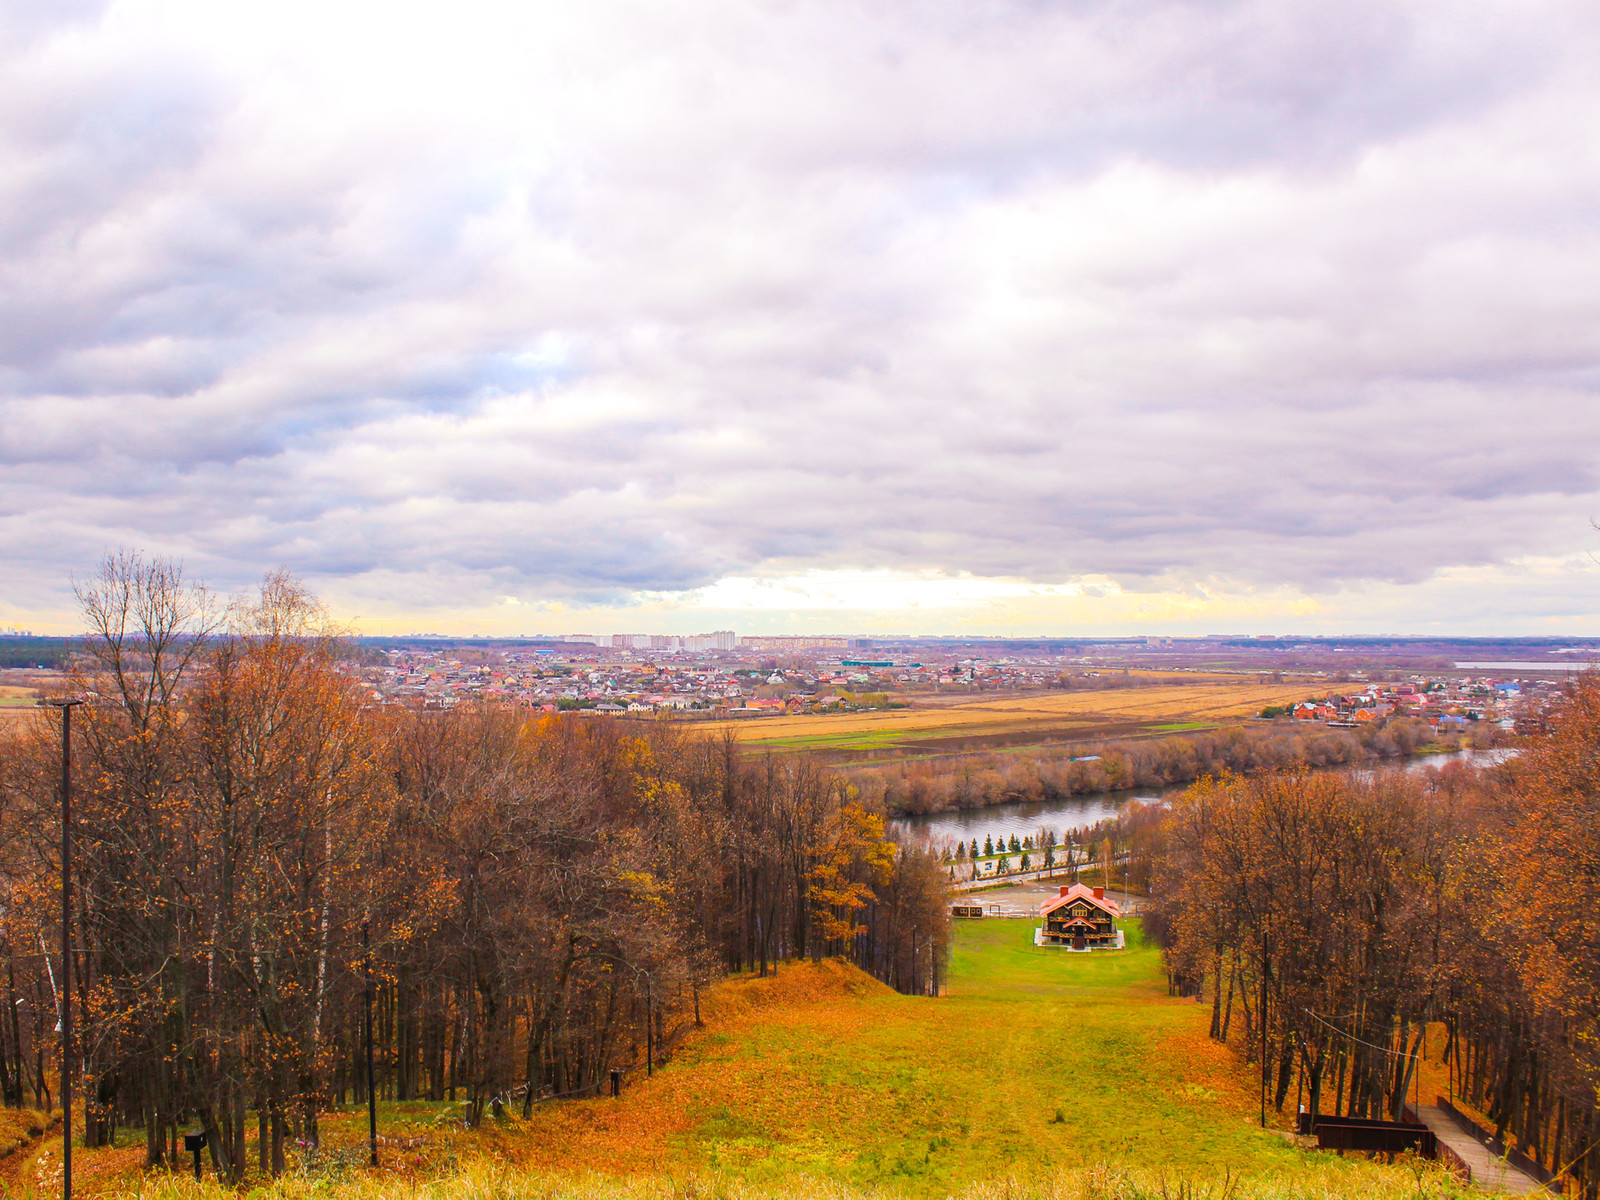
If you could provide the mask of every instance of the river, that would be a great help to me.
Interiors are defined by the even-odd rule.
[[[961,811],[950,811],[896,818],[894,823],[906,829],[923,831],[934,838],[965,841],[1036,836],[1042,828],[1052,828],[1061,836],[1071,829],[1086,828],[1114,815],[1131,801],[1167,803],[1190,785],[1184,784],[1161,789],[1132,789],[1119,792],[1095,793],[1047,801],[1020,801]],[[1409,773],[1462,760],[1476,766],[1494,765],[1517,753],[1512,749],[1480,749],[1413,757],[1393,766]],[[1358,773],[1383,767],[1363,766],[1328,768]]]
[[[1575,673],[1593,669],[1595,664],[1591,659],[1565,661],[1460,661],[1452,663],[1455,669],[1462,670],[1475,670],[1501,672],[1558,672]]]

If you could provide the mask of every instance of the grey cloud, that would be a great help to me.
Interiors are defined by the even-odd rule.
[[[481,71],[430,83],[425,56],[338,89],[337,69],[307,60],[303,102],[267,62],[217,66],[201,44],[168,46],[152,61],[111,22],[35,32],[10,50],[0,100],[0,526],[12,571],[0,605],[49,595],[108,544],[184,553],[197,572],[234,587],[280,561],[317,577],[413,580],[420,603],[459,604],[494,591],[589,598],[702,587],[730,573],[822,567],[927,568],[1053,581],[1101,573],[1137,586],[1215,578],[1322,589],[1573,549],[1597,506],[1599,251],[1593,222],[1596,18],[1583,7],[1552,4],[1514,21],[1499,7],[1282,3],[882,6],[816,3],[726,13],[694,4],[614,29],[599,14],[483,43]],[[493,102],[451,109],[454,94],[482,84]],[[469,51],[440,31],[439,62]]]

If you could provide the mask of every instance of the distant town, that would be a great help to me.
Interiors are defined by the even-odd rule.
[[[989,658],[944,654],[911,661],[875,656],[870,643],[859,639],[812,637],[743,637],[724,631],[700,636],[616,635],[604,638],[576,635],[563,638],[558,649],[509,647],[494,653],[469,648],[385,650],[387,662],[369,675],[380,697],[388,701],[420,700],[427,707],[449,707],[463,699],[512,701],[549,709],[644,714],[666,711],[723,716],[854,710],[894,705],[887,693],[950,688],[1011,691],[1063,686],[1064,659],[1046,653]],[[475,662],[492,654],[498,662]]]
[[[1095,638],[901,637],[745,635],[719,630],[695,635],[581,633],[513,638],[427,636],[350,638],[350,666],[378,703],[439,710],[472,701],[536,710],[701,720],[853,712],[946,704],[1026,693],[1092,691],[1170,684],[1184,673],[1288,686],[1291,700],[1275,700],[1256,715],[1352,728],[1389,717],[1421,718],[1443,733],[1491,724],[1525,733],[1542,731],[1569,678],[1600,661],[1600,639],[1532,638],[1298,637],[1259,635]],[[32,689],[67,668],[80,641],[0,628],[0,685]]]
[[[1395,715],[1425,720],[1443,732],[1489,721],[1525,733],[1539,730],[1566,677],[1600,657],[1600,645],[1538,642],[1442,643],[1427,641],[1237,638],[1186,639],[1156,638],[1074,642],[934,639],[892,641],[845,637],[741,636],[727,630],[701,635],[568,635],[543,641],[372,645],[362,674],[379,701],[445,709],[467,700],[563,711],[726,719],[902,707],[929,695],[1141,687],[1157,671],[1227,672],[1284,682],[1306,682],[1304,702],[1261,710],[1260,717],[1315,721],[1347,729]],[[1454,658],[1459,654],[1517,654],[1499,661]]]

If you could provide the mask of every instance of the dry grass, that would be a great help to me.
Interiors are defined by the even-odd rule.
[[[38,714],[37,708],[30,702],[25,705],[0,705],[0,735],[10,732],[23,730],[29,721],[35,719]]]
[[[1214,682],[1198,681],[1190,674],[1160,677],[1171,682],[1134,688],[1073,692],[1039,692],[990,698],[980,695],[895,710],[828,715],[749,718],[696,725],[696,729],[717,732],[727,729],[753,749],[873,749],[921,744],[979,739],[1012,743],[1078,737],[1125,736],[1213,725],[1256,715],[1263,707],[1305,699],[1311,686],[1306,683],[1267,684],[1227,677]]]
[[[360,1174],[336,1180],[292,1176],[248,1192],[250,1200],[417,1200],[873,1200],[903,1194],[893,1186],[860,1188],[812,1178],[797,1178],[778,1185],[753,1185],[715,1175],[613,1177],[586,1173],[529,1172],[501,1162],[478,1162],[447,1179],[411,1179],[391,1174]],[[1296,1180],[1243,1180],[1225,1171],[1199,1177],[1099,1166],[1056,1170],[1042,1175],[1009,1173],[950,1192],[951,1200],[1453,1200],[1467,1191],[1433,1168],[1393,1170],[1376,1179],[1360,1179],[1331,1167]],[[143,1179],[120,1194],[132,1200],[216,1200],[236,1193],[182,1176],[160,1176]]]
[[[37,713],[36,700],[39,693],[35,687],[6,684],[0,684],[0,734],[20,729]]]

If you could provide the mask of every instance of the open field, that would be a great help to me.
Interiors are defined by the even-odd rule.
[[[15,704],[0,701],[0,733],[22,728],[23,724],[34,717],[38,710],[32,700]]]
[[[1210,683],[1185,674],[1162,677],[1170,682],[1133,688],[1070,692],[1037,692],[1001,697],[918,698],[915,708],[841,714],[752,718],[696,724],[697,731],[730,730],[749,750],[915,753],[938,753],[1056,742],[1124,738],[1201,729],[1253,716],[1264,707],[1305,699],[1313,686],[1306,682],[1270,684],[1226,676]]]
[[[543,1105],[527,1123],[510,1116],[478,1134],[460,1129],[448,1104],[383,1104],[386,1168],[374,1175],[359,1165],[365,1113],[351,1110],[326,1120],[324,1161],[336,1164],[335,1179],[318,1177],[318,1195],[423,1193],[438,1196],[563,1194],[562,1177],[575,1194],[687,1194],[684,1179],[717,1180],[716,1195],[735,1184],[780,1194],[843,1188],[914,1196],[956,1194],[1009,1179],[1021,1181],[1012,1198],[1040,1191],[1084,1196],[1082,1171],[1104,1164],[1149,1180],[1220,1179],[1229,1170],[1266,1191],[1391,1196],[1416,1188],[1409,1171],[1303,1150],[1256,1124],[1256,1097],[1249,1069],[1204,1035],[1208,1009],[1167,996],[1159,956],[1130,921],[1127,952],[1075,956],[1032,946],[1030,921],[986,921],[959,926],[948,995],[939,999],[899,996],[840,962],[783,966],[775,978],[731,980],[707,998],[707,1029],[694,1035],[654,1078],[631,1077],[621,1100],[599,1098]],[[140,1150],[131,1146],[82,1153],[84,1184],[103,1193],[129,1187]],[[145,1194],[219,1195],[172,1181]],[[488,1187],[490,1177],[526,1181],[516,1187]],[[302,1173],[284,1195],[309,1191]]]
[[[0,669],[0,735],[17,729],[37,711],[36,701],[39,695],[56,691],[64,677],[57,671],[26,668]]]
[[[36,701],[37,691],[34,686],[21,686],[13,684],[0,684],[0,732],[15,728],[30,715],[37,711]]]

